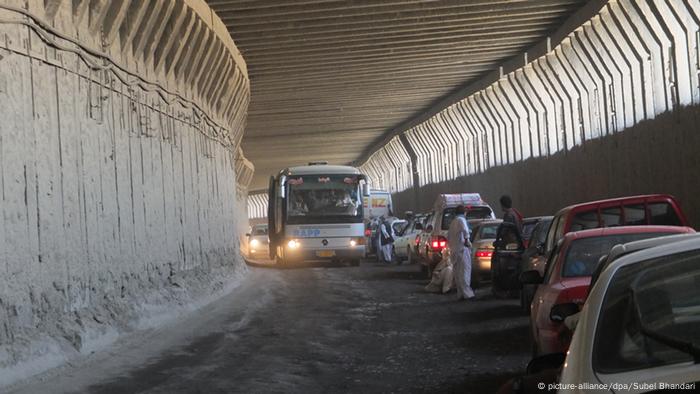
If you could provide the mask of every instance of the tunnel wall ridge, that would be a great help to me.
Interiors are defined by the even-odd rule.
[[[551,156],[532,158],[504,166],[491,168],[482,173],[460,177],[456,179],[423,186],[418,189],[418,194],[412,188],[393,194],[394,209],[399,215],[408,210],[426,212],[432,208],[437,195],[442,193],[479,192],[500,216],[498,199],[503,194],[510,194],[516,207],[526,216],[552,215],[565,206],[581,202],[632,195],[667,193],[677,197],[692,227],[700,225],[700,207],[697,203],[700,192],[696,174],[700,173],[700,136],[697,131],[697,126],[700,122],[700,104],[682,107],[659,115],[653,119],[643,121],[623,132],[592,140],[565,152],[559,152]]]
[[[539,47],[545,47],[541,56],[534,57],[527,51],[520,56],[521,65],[508,72],[501,68],[488,77],[493,81],[462,98],[415,126],[400,132],[377,149],[360,167],[372,180],[373,186],[397,193],[397,200],[413,201],[419,208],[431,203],[436,190],[460,191],[446,186],[470,184],[469,177],[488,190],[493,190],[481,181],[491,175],[517,168],[539,168],[536,163],[550,163],[564,166],[563,158],[573,158],[604,140],[616,141],[633,140],[637,125],[667,113],[690,116],[686,106],[693,107],[700,103],[700,2],[624,0],[611,0],[597,5],[598,9],[588,20],[574,14],[576,23],[568,33],[545,39]],[[580,196],[606,197],[595,188],[617,182],[610,176],[624,174],[613,170],[611,166],[625,167],[635,163],[649,170],[660,156],[648,156],[649,163],[644,163],[631,156],[613,155],[609,166],[597,174],[599,181],[590,181],[591,190],[577,188]],[[523,196],[530,188],[515,177],[498,177],[500,192]],[[654,189],[658,192],[674,192],[691,201],[692,196],[656,176],[657,187],[631,187],[629,192]],[[537,202],[532,204],[533,212],[549,212],[560,203],[577,201],[572,198],[554,198],[546,207]],[[673,137],[673,130],[662,124],[664,138],[695,141],[691,135]],[[673,174],[685,183],[692,183],[692,172],[679,170]],[[700,144],[677,147],[700,154]],[[653,151],[661,155],[673,155],[673,149]],[[649,136],[649,144],[658,140]],[[540,185],[547,190],[554,186]],[[627,133],[634,135],[618,137]]]
[[[107,329],[110,324],[126,325],[141,303],[175,301],[189,283],[182,278],[196,279],[203,293],[218,286],[214,274],[231,275],[244,271],[237,240],[245,225],[247,184],[254,168],[239,149],[249,101],[249,83],[244,62],[222,23],[202,0],[21,0],[1,0],[0,5],[0,133],[0,187],[2,202],[0,222],[0,371],[46,353],[51,348],[67,346],[81,352],[85,347],[87,328]],[[41,338],[57,342],[43,347],[36,345]]]

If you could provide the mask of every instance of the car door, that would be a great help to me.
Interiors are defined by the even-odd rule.
[[[509,222],[504,222],[499,226],[494,244],[494,251],[492,256],[491,267],[492,285],[495,289],[502,290],[515,290],[520,289],[521,285],[519,279],[520,269],[524,248],[522,240],[516,225]]]

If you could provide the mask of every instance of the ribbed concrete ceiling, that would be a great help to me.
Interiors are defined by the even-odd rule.
[[[269,175],[284,167],[324,159],[336,164],[350,163],[394,127],[422,113],[438,100],[496,67],[503,61],[521,52],[544,37],[583,4],[584,0],[313,0],[207,0],[228,27],[248,66],[251,81],[252,99],[243,147],[246,155],[256,166],[256,174],[249,190],[266,188]]]

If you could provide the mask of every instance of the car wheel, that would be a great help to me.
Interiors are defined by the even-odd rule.
[[[352,259],[350,262],[351,266],[359,266],[360,264],[360,260],[358,259]]]

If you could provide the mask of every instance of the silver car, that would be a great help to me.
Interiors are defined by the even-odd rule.
[[[248,241],[248,258],[262,258],[264,259],[269,258],[269,249],[268,226],[267,224],[260,224],[252,227],[251,232],[246,234]]]
[[[471,237],[472,247],[471,251],[472,271],[472,279],[471,283],[472,287],[478,287],[483,281],[490,281],[491,263],[491,259],[494,248],[493,243],[496,239],[497,232],[499,225],[503,222],[499,218],[492,220],[484,220],[477,223],[471,230]]]

